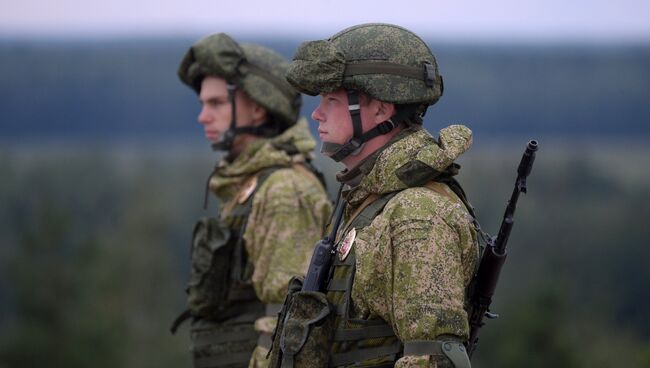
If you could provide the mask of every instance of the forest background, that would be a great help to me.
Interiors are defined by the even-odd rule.
[[[1,39],[0,52],[0,367],[189,367],[187,327],[172,336],[168,327],[184,306],[184,285],[188,277],[190,232],[195,219],[214,213],[214,207],[202,210],[203,185],[218,156],[208,148],[196,119],[200,107],[194,94],[179,82],[175,72],[181,57],[195,38],[172,38],[55,40]],[[434,134],[449,123],[464,123],[473,129],[475,146],[462,157],[460,178],[485,230],[495,233],[516,177],[516,168],[528,139],[538,139],[540,150],[528,183],[529,193],[521,197],[509,245],[510,249],[492,309],[502,317],[489,322],[482,332],[474,367],[650,367],[650,246],[650,170],[650,48],[647,44],[493,43],[451,42],[427,39],[438,59],[445,82],[445,95],[426,115],[425,127]],[[301,40],[294,38],[244,37],[273,48],[290,58]],[[331,179],[338,167],[319,157],[316,161]],[[302,114],[308,117],[317,100],[306,97]]]

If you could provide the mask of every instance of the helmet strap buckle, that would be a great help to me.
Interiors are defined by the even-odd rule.
[[[423,66],[424,66],[423,73],[423,78],[427,87],[433,87],[436,79],[436,75],[434,67],[429,63],[424,61]]]

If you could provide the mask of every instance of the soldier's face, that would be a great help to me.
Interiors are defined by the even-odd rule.
[[[341,144],[347,143],[353,136],[354,130],[348,104],[348,99],[346,91],[342,89],[335,92],[321,94],[320,103],[312,113],[312,119],[318,122],[318,133],[322,142]],[[395,112],[395,104],[379,101],[359,92],[360,113],[362,129],[364,133],[391,118]],[[364,143],[362,149],[353,155],[349,155],[340,161],[349,168],[354,166],[370,154],[385,144],[394,134],[380,135]],[[326,155],[330,156],[334,153],[322,152]],[[399,130],[392,130],[396,133]]]
[[[203,125],[205,137],[213,143],[217,143],[230,126],[232,114],[232,110],[228,95],[227,82],[222,78],[208,76],[203,79],[199,96],[199,100],[202,106],[200,113],[198,117],[198,122]],[[238,127],[253,125],[259,120],[258,113],[259,106],[241,91],[237,91],[235,97],[237,124]],[[240,136],[237,136],[233,145],[233,149],[239,150],[238,146],[242,145]]]
[[[322,142],[344,144],[352,138],[353,130],[350,114],[348,108],[348,100],[347,95],[343,89],[335,92],[322,94],[320,96],[320,102],[316,109],[313,111],[311,116],[313,120],[319,122],[318,130],[319,136]]]

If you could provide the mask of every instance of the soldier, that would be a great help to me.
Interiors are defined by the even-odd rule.
[[[206,190],[215,194],[218,204],[219,216],[200,220],[195,227],[191,251],[192,271],[188,288],[188,309],[174,322],[173,331],[186,319],[191,317],[191,348],[194,367],[248,367],[264,367],[277,315],[291,277],[305,273],[313,244],[321,237],[331,210],[320,174],[311,166],[312,152],[316,145],[309,132],[305,119],[297,120],[302,98],[284,79],[289,63],[272,50],[257,45],[236,43],[225,33],[211,35],[196,42],[185,55],[178,70],[179,78],[197,93],[202,107],[198,120],[215,150],[225,151],[226,155],[216,166],[209,178]]]
[[[311,116],[318,124],[323,153],[346,167],[336,178],[345,185],[341,199],[345,209],[335,248],[336,252],[327,281],[319,292],[304,290],[293,283],[273,343],[273,366],[318,367],[470,367],[464,345],[468,337],[468,290],[478,259],[479,252],[472,211],[454,177],[459,167],[453,161],[471,146],[471,131],[462,125],[453,125],[442,129],[437,140],[422,127],[422,118],[428,106],[438,101],[444,89],[434,55],[422,39],[404,28],[387,24],[365,24],[346,29],[326,40],[303,43],[297,51],[287,74],[288,81],[301,92],[320,96],[320,103]]]

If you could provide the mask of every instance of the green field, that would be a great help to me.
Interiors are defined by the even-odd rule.
[[[214,160],[208,149],[175,146],[164,148],[52,146],[22,145],[0,147],[0,338],[0,367],[157,367],[189,367],[187,326],[174,337],[169,334],[170,323],[183,308],[183,289],[187,274],[189,238],[194,219],[207,214],[202,210],[203,186]],[[483,329],[474,367],[650,367],[650,250],[648,246],[650,210],[650,147],[642,142],[623,141],[582,144],[541,140],[537,161],[529,182],[529,193],[521,197],[510,242],[510,252],[496,295],[494,310],[502,316]],[[495,233],[514,184],[515,170],[526,142],[494,142],[475,147],[463,157],[460,177],[485,229]],[[321,162],[324,168],[332,172],[334,166]]]

